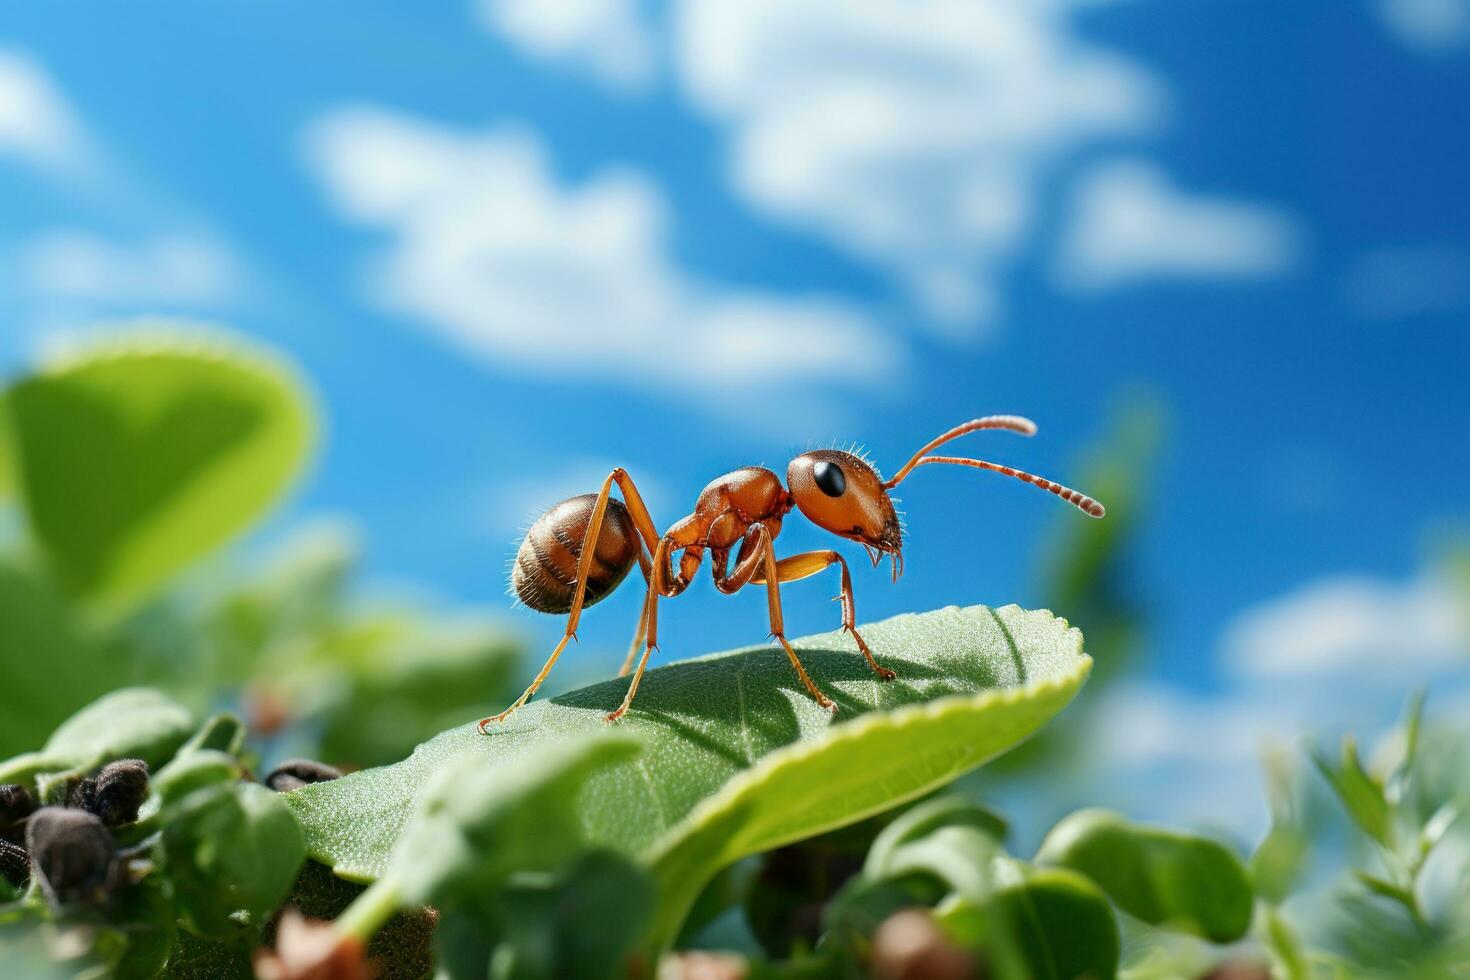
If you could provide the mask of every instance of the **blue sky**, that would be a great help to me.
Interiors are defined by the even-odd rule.
[[[1136,568],[1157,617],[1145,686],[1124,693],[1159,708],[1158,748],[1179,737],[1178,717],[1235,711],[1282,661],[1318,641],[1318,660],[1372,660],[1387,627],[1412,610],[1433,622],[1445,602],[1424,557],[1467,514],[1470,338],[1470,1],[1064,0],[740,4],[467,0],[457,4],[15,4],[0,28],[0,363],[10,371],[94,320],[157,313],[217,319],[290,352],[314,380],[329,421],[326,449],[284,521],[346,511],[364,526],[375,576],[423,583],[450,600],[501,609],[543,642],[558,623],[507,608],[502,571],[523,522],[621,463],[645,489],[660,525],[679,518],[708,479],[741,464],[783,465],[808,446],[859,441],[890,471],[931,435],[976,414],[1026,413],[1042,426],[1037,439],[977,435],[963,449],[1069,481],[1121,398],[1141,387],[1159,394],[1170,420]],[[951,603],[1036,601],[1036,549],[1058,523],[1085,519],[1017,483],[934,469],[905,484],[908,572],[897,585],[854,561],[861,618]],[[725,599],[702,583],[662,614],[666,658],[759,640],[765,631],[759,596]],[[580,645],[591,673],[615,663],[632,629],[638,598],[626,589],[587,616]],[[828,582],[789,588],[788,619],[797,634],[836,625]],[[1412,652],[1380,706],[1462,640],[1438,627],[1403,641]],[[792,520],[781,539],[786,551],[821,545],[817,532]]]

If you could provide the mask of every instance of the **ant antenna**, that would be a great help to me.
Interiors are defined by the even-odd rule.
[[[924,456],[941,445],[971,432],[990,429],[1002,429],[1030,437],[1038,431],[1035,423],[1024,417],[1009,415],[996,415],[975,419],[955,427],[935,438],[923,447],[889,480],[883,484],[884,489],[891,489],[903,480],[914,467],[918,465]]]
[[[960,465],[997,472],[1051,492],[1093,518],[1102,518],[1106,510],[1102,504],[1080,492],[1036,475],[1007,466],[979,459],[959,457],[925,455],[935,448],[964,434],[985,429],[1002,429],[1029,436],[1036,432],[1036,425],[1028,419],[1017,416],[991,416],[967,422],[948,431],[927,444],[913,456],[895,476],[883,485],[886,491],[900,483],[916,466],[937,463]]]

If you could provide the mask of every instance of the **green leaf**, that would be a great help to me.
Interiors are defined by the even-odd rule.
[[[930,800],[915,806],[896,818],[876,836],[866,858],[863,873],[871,878],[892,877],[899,862],[895,854],[897,850],[943,828],[962,827],[978,830],[997,844],[1003,842],[1008,830],[1005,820],[987,808],[961,797],[948,796]]]
[[[497,771],[485,766],[480,758],[472,754],[438,770],[420,795],[419,809],[406,826],[386,872],[408,905],[450,905],[494,890],[512,872],[556,870],[566,863],[580,849],[584,831],[578,804],[588,780],[596,771],[631,760],[640,750],[639,740],[625,732],[604,732],[584,739],[547,746],[527,755],[517,768]]]
[[[984,896],[955,896],[936,909],[935,920],[960,944],[986,955],[999,976],[1030,978],[1034,980],[1074,980],[1079,977],[1106,980],[1116,975],[1120,952],[1120,940],[1116,920],[1104,894],[1088,878],[1063,868],[1025,870],[1018,879]]]
[[[191,752],[183,752],[157,772],[150,781],[150,792],[160,805],[166,805],[180,801],[196,791],[210,785],[238,780],[245,774],[243,768],[236,756],[213,749],[201,749]],[[151,811],[151,807],[143,812],[145,816]]]
[[[108,761],[120,758],[140,758],[154,768],[171,757],[192,732],[194,724],[189,711],[157,691],[149,688],[126,688],[104,696],[75,714],[58,728],[40,751],[16,757],[0,765],[0,783],[27,781],[39,774],[93,770]]]
[[[1223,845],[1210,839],[1134,824],[1112,811],[1089,809],[1070,814],[1049,833],[1037,855],[1037,864],[1070,867],[1096,882],[1122,910],[1147,923],[1201,936],[1219,944],[1241,938],[1250,926],[1254,898],[1246,870],[1239,858]]]
[[[1306,827],[1296,770],[1290,760],[1281,752],[1271,751],[1264,757],[1271,815],[1270,829],[1250,858],[1249,869],[1255,893],[1267,903],[1278,906],[1292,893],[1302,876],[1310,856],[1311,840]]]
[[[1350,736],[1343,739],[1340,761],[1335,764],[1324,753],[1313,752],[1314,762],[1332,787],[1355,824],[1370,837],[1387,848],[1393,848],[1393,834],[1391,809],[1381,784],[1366,772],[1359,758],[1355,740]]]
[[[189,795],[164,813],[162,843],[166,872],[172,879],[183,920],[202,935],[227,940],[240,936],[245,927],[259,927],[287,895],[305,858],[305,842],[300,826],[280,795],[256,784],[237,782],[209,786]]]
[[[502,628],[484,622],[466,622],[429,628],[413,622],[378,641],[364,644],[369,648],[353,661],[342,660],[345,676],[332,690],[340,697],[322,706],[321,755],[336,761],[349,761],[357,766],[391,763],[402,759],[419,742],[478,711],[497,692],[508,699],[520,692],[508,690],[521,645]]]
[[[0,691],[4,692],[4,710],[0,710],[0,758],[37,747],[65,719],[96,698],[127,682],[126,670],[114,653],[77,623],[68,600],[37,570],[10,559],[0,559]]]
[[[1007,608],[974,607],[902,616],[863,628],[870,645],[901,675],[896,682],[878,683],[841,632],[795,641],[807,668],[842,708],[835,718],[809,700],[779,649],[754,647],[649,671],[623,728],[643,737],[649,748],[638,760],[609,767],[594,777],[580,815],[591,841],[630,854],[649,853],[665,886],[656,924],[667,940],[706,880],[738,858],[851,823],[929,792],[1004,751],[1038,729],[1070,700],[1085,679],[1091,661],[1081,650],[1081,635],[1049,613]],[[469,724],[437,736],[400,764],[300,789],[289,797],[306,828],[311,853],[349,879],[379,877],[421,787],[437,768],[468,751],[490,772],[510,774],[534,747],[600,732],[626,690],[627,680],[615,680],[527,706],[487,737]]]
[[[217,751],[237,756],[243,746],[247,732],[244,725],[233,713],[221,712],[209,717],[199,729],[178,751],[179,757],[200,751]]]
[[[122,604],[145,596],[184,566],[219,546],[259,517],[297,475],[311,445],[314,422],[308,399],[293,373],[272,356],[203,334],[188,338],[154,332],[105,342],[17,381],[6,394],[18,480],[31,534],[44,548],[60,580],[72,591]]]
[[[3,413],[0,413],[0,501],[6,498],[14,491],[15,481],[12,441],[10,430]]]
[[[522,880],[480,909],[457,908],[443,915],[435,935],[436,962],[441,980],[550,980],[567,977],[608,980],[629,975],[623,961],[633,947],[653,902],[653,887],[646,873],[627,859],[603,850],[587,853],[560,874],[548,880]]]

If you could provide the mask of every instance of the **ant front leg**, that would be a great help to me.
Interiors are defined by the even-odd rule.
[[[622,492],[626,506],[639,536],[648,548],[653,548],[661,540],[639,492],[626,471],[619,466],[603,481],[583,537],[575,571],[576,585],[564,633],[540,671],[520,697],[501,713],[481,720],[477,726],[480,734],[487,734],[490,725],[501,723],[530,699],[546,679],[570,640],[574,639],[585,602],[588,575],[591,570],[604,522],[612,486],[616,483]]]
[[[775,572],[780,583],[785,583],[797,581],[817,574],[833,564],[840,566],[841,593],[837,598],[841,601],[843,629],[852,635],[859,650],[880,680],[887,681],[895,679],[896,675],[893,671],[879,664],[865,641],[856,628],[854,595],[848,566],[844,558],[835,551],[825,550],[804,553],[788,557],[777,562]],[[765,579],[759,573],[753,581],[759,582]]]
[[[820,707],[836,712],[838,706],[817,687],[785,636],[784,623],[779,590],[780,581],[773,543],[769,530],[761,524],[754,524],[748,531],[739,553],[735,569],[727,576],[717,578],[717,586],[722,592],[733,593],[751,581],[762,581],[767,585],[768,611],[772,637],[780,643],[803,685]]]

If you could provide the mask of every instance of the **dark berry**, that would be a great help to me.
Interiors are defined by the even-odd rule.
[[[30,875],[30,864],[26,850],[20,845],[4,839],[0,839],[0,876],[16,889],[24,889],[28,883]]]
[[[124,759],[111,762],[101,770],[94,779],[93,797],[89,809],[108,826],[119,826],[135,822],[140,807],[148,795],[148,768],[146,763],[137,759]]]
[[[26,848],[30,853],[33,871],[44,893],[53,905],[100,902],[115,886],[121,876],[114,839],[97,815],[79,809],[44,807],[35,812],[27,822]]]
[[[309,784],[333,780],[342,777],[341,771],[331,766],[311,760],[293,759],[282,763],[269,774],[264,781],[266,786],[278,792],[288,792]]]

